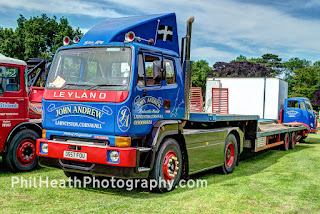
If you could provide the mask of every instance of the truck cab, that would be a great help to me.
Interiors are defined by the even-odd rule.
[[[37,167],[37,160],[35,148],[36,146],[36,140],[41,136],[41,120],[30,119],[29,108],[29,99],[27,89],[27,63],[21,60],[10,58],[0,54],[0,127],[0,153],[3,161],[11,171],[17,172],[18,171],[28,171]]]
[[[59,166],[69,173],[80,169],[78,161],[84,161],[97,164],[90,170],[97,174],[109,173],[110,177],[114,174],[112,166],[123,167],[122,176],[134,177],[143,175],[143,166],[135,173],[133,167],[139,166],[140,153],[151,151],[151,144],[147,149],[143,147],[149,139],[145,139],[152,131],[157,121],[177,122],[185,116],[184,85],[180,56],[175,14],[166,14],[116,19],[108,19],[100,23],[87,32],[79,43],[60,48],[55,55],[47,81],[43,99],[43,139],[38,141],[37,150],[40,160],[40,164],[48,166]],[[118,159],[110,158],[117,155]]]
[[[294,98],[289,98],[285,99],[285,108],[283,114],[283,122],[286,123],[290,123],[295,122],[302,123],[308,126],[310,132],[313,133],[317,131],[317,127],[316,116],[314,112],[311,104],[309,100],[310,99],[299,97],[292,97]]]

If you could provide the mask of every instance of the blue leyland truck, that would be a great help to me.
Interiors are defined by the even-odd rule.
[[[231,173],[239,162],[242,151],[247,148],[254,152],[276,146],[282,146],[284,150],[295,147],[296,135],[301,135],[309,128],[298,123],[280,124],[258,122],[259,116],[241,115],[226,115],[202,113],[190,113],[191,64],[190,59],[191,33],[193,16],[187,22],[187,32],[181,43],[181,52],[180,54],[175,14],[163,14],[111,19],[103,21],[88,31],[78,43],[60,48],[55,55],[48,78],[43,98],[43,129],[42,138],[37,140],[37,153],[40,165],[50,167],[61,168],[68,177],[79,177],[88,175],[123,178],[141,178],[162,179],[175,185],[179,180],[192,174],[213,168],[219,168],[224,173]],[[168,187],[158,186],[161,192],[169,191]],[[69,42],[67,37],[65,43]]]

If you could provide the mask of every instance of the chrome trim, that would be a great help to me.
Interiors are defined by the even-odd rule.
[[[72,142],[68,141],[70,142],[66,141],[65,142],[61,141],[58,141],[48,140],[49,143],[54,143],[65,144],[70,145],[83,146],[92,147],[103,148],[107,148],[110,146],[103,146],[95,145],[91,145],[94,143],[88,142],[82,142],[76,141]],[[90,144],[85,144],[85,143],[89,143]]]
[[[194,147],[187,148],[187,150],[195,149],[200,148],[212,146],[221,144],[225,144],[225,142],[220,142],[222,143],[218,143],[206,145],[202,146]]]
[[[187,135],[200,134],[208,133],[221,132],[230,130],[231,127],[226,127],[224,128],[208,129],[209,130],[193,129],[185,129],[183,133],[183,135]]]

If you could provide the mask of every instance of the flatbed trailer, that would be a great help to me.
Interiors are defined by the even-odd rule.
[[[56,53],[48,78],[43,97],[43,138],[37,140],[37,153],[40,165],[62,169],[68,177],[79,178],[88,175],[123,178],[147,178],[156,180],[158,190],[162,192],[170,191],[169,186],[161,186],[160,180],[176,185],[180,180],[198,172],[217,167],[224,173],[231,173],[239,162],[242,151],[247,148],[254,152],[282,144],[284,150],[293,149],[296,142],[296,136],[309,128],[302,126],[292,127],[259,123],[259,116],[222,114],[190,113],[191,64],[190,60],[191,28],[193,18],[188,19],[187,34],[182,41],[182,49],[180,55],[175,14],[166,14],[105,20],[87,32],[78,44],[61,48]]]

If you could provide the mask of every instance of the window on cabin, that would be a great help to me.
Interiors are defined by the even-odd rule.
[[[301,101],[300,104],[300,109],[302,110],[306,110],[306,107],[303,101]]]
[[[19,68],[13,67],[0,66],[0,75],[3,79],[3,81],[6,81],[6,91],[19,91],[20,89],[20,75]]]
[[[61,50],[57,53],[49,75],[46,87],[49,88],[69,89],[86,90],[128,90],[129,86],[131,70],[131,64],[132,56],[130,48],[117,47],[99,48],[82,48]]]
[[[159,58],[154,56],[146,55],[145,56],[145,62],[144,67],[145,65],[145,70],[147,86],[153,86],[160,85],[160,82],[155,80],[154,81],[153,74],[153,62],[159,60]]]
[[[138,72],[137,83],[138,87],[145,87],[145,78],[144,65],[143,56],[144,55],[140,54],[138,56]]]
[[[176,84],[176,77],[175,73],[174,64],[173,60],[165,59],[164,63],[166,64],[164,65],[166,69],[166,83],[169,85]]]
[[[299,108],[299,102],[297,101],[289,101],[288,104],[288,108]]]
[[[313,109],[311,104],[309,100],[307,100],[305,101],[308,111],[312,111]]]

